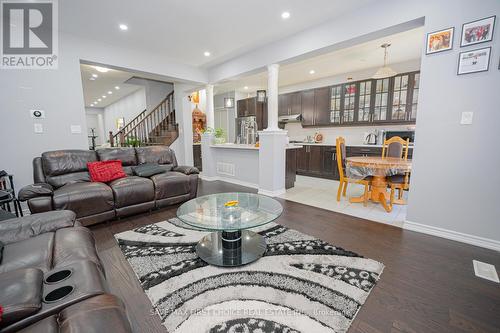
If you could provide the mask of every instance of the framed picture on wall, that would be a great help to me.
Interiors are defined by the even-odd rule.
[[[471,22],[463,24],[462,29],[461,43],[461,47],[477,44],[490,41],[493,39],[493,35],[496,16],[490,16],[492,17],[485,18]]]
[[[457,72],[458,75],[488,71],[491,51],[491,46],[486,48],[478,49],[469,51],[461,52],[459,55],[458,71]]]
[[[453,46],[454,27],[449,28],[427,34],[426,45],[426,55],[444,51],[451,50]]]

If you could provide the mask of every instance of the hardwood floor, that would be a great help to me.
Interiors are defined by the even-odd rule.
[[[379,282],[372,292],[351,326],[349,333],[409,332],[500,332],[500,284],[475,277],[471,260],[477,259],[500,267],[500,253],[410,231],[280,199],[284,207],[284,212],[277,222],[336,245],[384,263],[386,267]],[[100,224],[91,228],[95,235],[99,252],[105,268],[111,291],[123,300],[135,332],[166,332],[128,264],[117,245],[113,235],[126,230],[175,217],[177,205],[155,212]],[[221,182],[206,182],[200,181],[199,195],[221,192],[240,191],[256,192],[252,189]]]

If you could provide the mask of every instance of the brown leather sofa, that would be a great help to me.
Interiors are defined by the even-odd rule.
[[[96,251],[94,239],[90,231],[77,222],[75,214],[70,211],[56,211],[31,215],[26,217],[9,219],[0,222],[0,247],[4,247],[0,254],[0,305],[3,309],[0,319],[0,333],[13,332],[103,332],[107,331],[118,332],[132,332],[123,305],[119,299],[109,293],[102,266]]]
[[[108,148],[95,151],[85,150],[65,150],[46,152],[33,160],[34,174],[34,184],[21,189],[19,196],[20,200],[27,201],[31,212],[36,213],[54,210],[70,210],[75,212],[78,220],[84,225],[89,225],[115,218],[139,213],[192,199],[196,196],[198,183],[198,171],[195,167],[178,166],[174,151],[165,146],[151,146],[134,148]],[[87,166],[87,162],[121,160],[124,170],[128,177],[115,180],[109,183],[90,182]],[[139,165],[152,163],[157,164],[166,171],[149,178],[134,176],[132,167]]]

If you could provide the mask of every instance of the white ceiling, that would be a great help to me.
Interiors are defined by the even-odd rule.
[[[350,47],[293,63],[280,66],[279,81],[280,86],[286,86],[341,74],[346,74],[346,80],[350,73],[367,69],[379,67],[383,65],[384,52],[380,45],[387,42],[392,44],[388,51],[388,64],[404,62],[421,58],[421,49],[424,42],[424,32],[423,28],[418,28],[407,31]],[[234,90],[240,92],[254,92],[258,89],[265,89],[267,85],[267,72],[263,72],[232,80],[216,86],[214,90],[216,94]],[[308,73],[312,70],[316,72],[312,75]],[[243,88],[247,86],[247,91]]]
[[[134,49],[138,48],[160,54],[172,60],[195,66],[212,66],[253,49],[291,35],[297,32],[357,9],[376,0],[259,0],[245,1],[223,0],[212,1],[202,0],[150,0],[146,1],[128,0],[65,0],[59,2],[60,18],[59,26],[62,31],[89,39]],[[283,20],[280,15],[284,11],[290,11],[291,17],[287,20]],[[128,26],[128,31],[121,31],[118,27],[122,22]],[[203,51],[211,51],[211,57],[204,57]]]
[[[111,69],[107,73],[102,73],[96,70],[95,66],[84,64],[80,65],[81,70],[85,107],[91,107],[90,103],[94,103],[99,98],[102,100],[93,106],[102,108],[107,106],[141,88],[140,86],[131,84],[123,83],[134,76],[132,73]],[[96,74],[99,76],[94,80],[90,80],[92,74]],[[120,90],[115,89],[116,85],[120,87]],[[112,94],[108,94],[108,92],[112,92]],[[106,95],[106,98],[101,97]]]

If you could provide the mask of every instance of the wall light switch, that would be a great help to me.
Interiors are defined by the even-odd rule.
[[[80,134],[82,133],[81,126],[79,125],[71,125],[70,130],[71,128],[71,133],[74,134]]]
[[[460,124],[465,125],[471,125],[473,121],[473,112],[462,112]]]
[[[44,133],[43,132],[43,125],[39,123],[35,123],[34,126],[34,132],[38,134]]]

